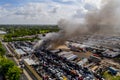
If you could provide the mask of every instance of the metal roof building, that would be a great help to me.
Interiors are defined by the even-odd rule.
[[[26,54],[23,50],[19,49],[15,49],[15,53],[16,51],[18,55],[22,55]]]
[[[31,60],[33,59],[27,58],[23,60],[29,65],[35,65],[36,64],[35,61]]]

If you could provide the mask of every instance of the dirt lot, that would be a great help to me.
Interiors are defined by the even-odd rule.
[[[78,55],[79,58],[87,58],[91,55],[93,54],[90,52],[77,52],[73,51],[72,50],[73,54]],[[55,49],[61,49],[65,51],[70,51],[70,50],[67,46],[63,45],[60,46]]]
[[[84,52],[86,53],[82,52],[73,52],[73,54],[78,55],[79,58],[87,58],[91,55],[93,54],[90,52]]]

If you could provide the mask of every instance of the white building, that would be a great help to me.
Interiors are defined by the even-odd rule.
[[[73,54],[71,55],[68,57],[67,56],[67,60],[71,60],[71,61],[77,58],[78,56]]]
[[[72,54],[72,52],[67,52],[63,51],[65,52],[61,52],[57,55],[61,56],[68,55]]]
[[[103,56],[110,57],[112,58],[117,56],[120,55],[120,52],[116,52],[110,51],[108,48],[107,50],[103,52]]]
[[[23,61],[29,65],[35,65],[36,64],[35,61],[29,58],[25,58],[27,59],[23,59],[25,60]]]
[[[76,64],[83,66],[87,61],[88,63],[88,60],[89,59],[85,58],[83,59]]]
[[[1,31],[0,29],[0,34],[6,34],[6,32],[5,31]]]
[[[21,49],[15,49],[15,51],[17,55],[18,59],[19,58],[26,55],[28,54]]]
[[[90,47],[87,45],[76,43],[70,42],[66,42],[66,45],[72,49],[72,50],[79,51],[81,50],[86,51],[86,48]]]
[[[58,55],[63,57],[67,59],[68,60],[73,60],[77,58],[78,56],[73,54],[72,52],[62,52],[58,54]]]
[[[32,49],[28,47],[22,47],[24,46],[20,47],[26,52],[28,53],[33,52],[33,49]]]

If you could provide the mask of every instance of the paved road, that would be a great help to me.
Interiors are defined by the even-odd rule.
[[[24,68],[23,71],[24,74],[22,74],[20,80],[33,80]],[[2,43],[7,50],[8,52],[8,54],[12,54],[12,53],[7,46],[7,43],[3,42]],[[17,58],[15,57],[13,57],[12,60],[14,60],[17,65],[19,66],[19,62]]]

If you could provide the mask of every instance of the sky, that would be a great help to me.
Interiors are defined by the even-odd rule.
[[[100,8],[101,2],[101,0],[0,0],[0,24],[57,24],[57,22],[61,19],[75,20],[78,21],[78,22],[83,20],[86,13],[89,11],[95,10]]]

